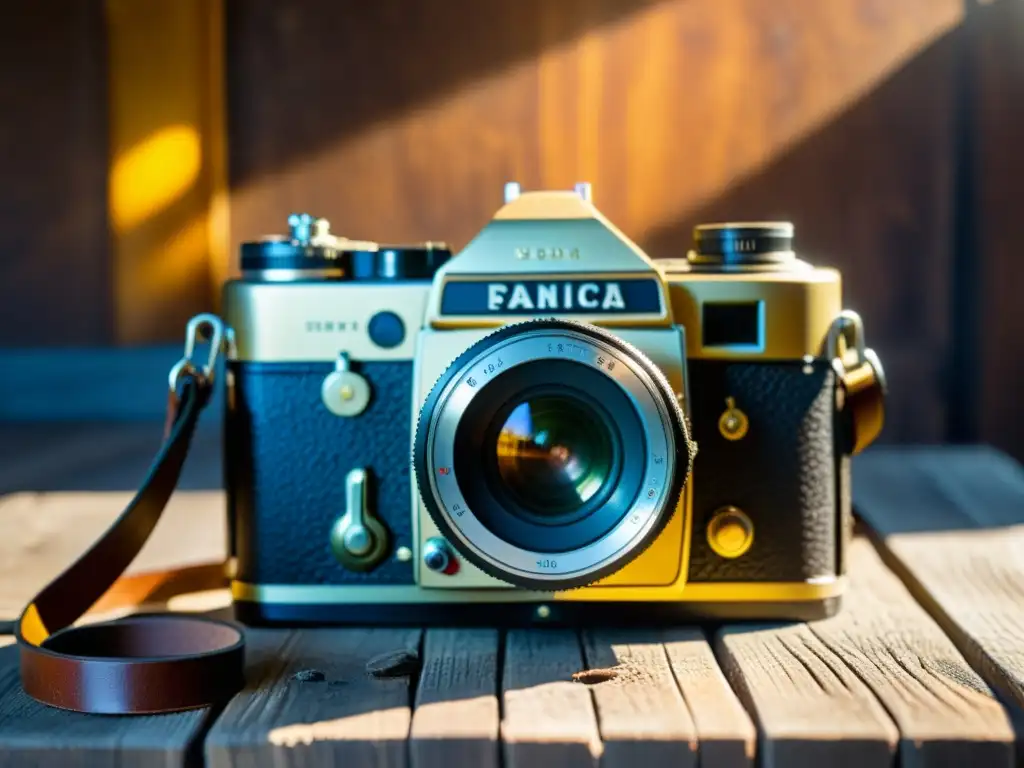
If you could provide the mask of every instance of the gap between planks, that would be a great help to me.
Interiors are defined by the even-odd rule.
[[[1007,706],[1016,729],[1018,764],[1024,767],[1024,468],[1008,455],[984,445],[952,448],[877,449],[859,457],[854,476],[854,500],[859,514],[870,528],[872,537],[888,564],[986,682],[996,690]]]
[[[683,766],[696,766],[698,754],[704,754],[703,765],[750,766],[754,750],[754,730],[714,661],[709,644],[699,631],[664,632],[637,630],[613,634],[589,633],[581,647],[579,635],[570,630],[514,630],[503,639],[496,630],[435,629],[423,633],[420,679],[370,680],[363,667],[377,653],[418,648],[422,634],[417,630],[327,629],[294,631],[286,643],[272,642],[273,635],[255,635],[263,666],[250,670],[247,688],[229,704],[206,737],[205,750],[209,765],[294,766],[318,763],[356,766],[407,765],[424,768],[458,765],[517,768],[554,766],[631,766],[634,761],[676,755]],[[598,662],[619,668],[616,680],[593,686],[571,681],[574,674]],[[294,676],[301,670],[316,670],[314,682],[299,682]],[[658,705],[674,702],[670,712],[658,714]],[[265,647],[278,649],[272,659]],[[700,715],[691,719],[688,707]]]
[[[716,636],[716,650],[727,676],[759,726],[759,762],[765,768],[801,766],[893,766],[898,758],[902,766],[977,765],[1010,768],[1014,765],[1014,734],[1008,713],[946,635],[882,561],[868,541],[859,536],[853,540],[850,553],[850,586],[841,612],[832,618],[808,624],[749,625],[725,627]]]
[[[823,756],[830,764],[891,765],[898,751],[902,765],[946,764],[951,757],[984,765],[1012,765],[1014,740],[1005,709],[992,698],[991,684],[1009,699],[1020,696],[1018,662],[1021,640],[1005,634],[1021,604],[1019,516],[1024,514],[1024,487],[1018,467],[987,451],[945,452],[888,457],[865,455],[854,473],[858,508],[872,526],[888,559],[949,632],[947,637],[863,541],[853,543],[850,592],[840,616],[810,625],[725,627],[714,637],[721,664],[759,729],[762,765],[813,764]],[[264,735],[281,756],[289,751],[332,752],[338,742],[356,759],[350,765],[381,763],[374,755],[418,765],[438,764],[461,739],[486,760],[502,749],[508,765],[543,765],[547,755],[571,754],[570,764],[615,765],[619,755],[642,754],[653,725],[620,717],[620,701],[667,702],[682,717],[660,723],[668,742],[653,747],[689,759],[694,730],[702,766],[710,764],[713,727],[700,721],[712,708],[694,704],[672,644],[681,642],[717,676],[722,675],[699,631],[694,644],[661,636],[594,632],[557,641],[558,633],[510,632],[503,659],[496,639],[463,644],[461,631],[430,630],[424,643],[424,670],[414,702],[410,684],[388,683],[401,688],[400,704],[351,721],[352,713],[320,723],[278,723]],[[263,765],[267,744],[257,744],[243,725],[259,717],[260,706],[249,706],[242,718],[229,717],[249,690],[216,721],[205,746],[212,763],[235,750]],[[280,659],[272,649],[255,653],[257,678],[275,685],[288,663],[301,665],[321,652],[304,640]],[[644,669],[591,687],[569,682],[565,675],[608,660],[609,647],[620,667]],[[751,724],[737,705],[740,718],[728,717],[725,746],[748,761],[754,747]],[[352,646],[340,668],[354,670],[374,646],[405,645],[411,636],[375,630],[378,642],[344,641]],[[572,702],[560,734],[530,726],[547,697]],[[372,753],[365,764],[358,760],[366,734],[383,731],[409,746]],[[0,723],[16,723],[24,710],[6,689],[0,699]],[[671,694],[663,663],[649,644],[660,643],[670,661],[684,707]],[[88,750],[90,740],[58,719],[48,726]],[[145,740],[141,727],[122,754],[129,763]],[[465,650],[464,661],[445,661],[445,646]],[[0,749],[16,746],[7,728],[0,726]],[[735,704],[731,689],[723,682],[710,688]],[[465,670],[494,668],[470,684]],[[316,701],[316,684],[304,683],[307,701]],[[429,671],[432,654],[442,661],[435,679]],[[420,722],[411,702],[429,707]],[[299,633],[327,635],[351,630],[312,630]],[[444,717],[448,703],[455,703],[458,717]],[[653,676],[654,692],[636,686]],[[462,737],[445,730],[447,722],[462,730]],[[839,716],[852,707],[858,710],[848,721]],[[280,697],[290,687],[287,681],[275,689]],[[38,500],[69,503],[71,496]],[[475,726],[461,713],[474,711]]]

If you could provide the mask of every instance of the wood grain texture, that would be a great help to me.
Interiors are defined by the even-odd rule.
[[[471,630],[431,629],[425,633],[423,660],[410,735],[410,755],[412,768],[448,768],[459,765],[470,765],[482,768],[496,768],[499,764],[499,735],[498,668],[499,632],[491,629]]]
[[[700,768],[739,768],[753,766],[757,739],[753,724],[728,683],[703,632],[696,629],[675,629],[662,632],[665,650],[673,673],[689,709],[697,734]]]
[[[854,461],[855,502],[886,562],[861,538],[851,549],[850,588],[841,614],[815,624],[726,626],[715,636],[716,659],[701,630],[509,631],[503,647],[495,630],[427,630],[422,639],[423,670],[418,679],[373,680],[364,672],[367,659],[387,651],[420,649],[419,629],[249,631],[246,687],[216,721],[204,712],[156,718],[96,718],[46,709],[25,698],[18,689],[15,649],[0,647],[0,765],[151,764],[193,764],[204,755],[208,765],[399,765],[609,766],[636,763],[724,766],[753,765],[767,766],[1012,766],[1024,757],[1023,729],[1010,723],[1024,708],[1024,468],[996,450],[977,448],[871,450]],[[32,592],[90,542],[127,499],[125,494],[20,494],[0,500],[0,604],[17,611]],[[181,494],[132,570],[206,560],[223,550],[221,494]],[[224,593],[181,596],[166,606],[178,610],[205,610],[224,605]],[[603,682],[573,683],[574,673],[611,668],[616,674]],[[62,433],[36,436],[45,456]],[[6,465],[19,452],[0,442],[0,464]],[[315,669],[324,679],[299,683],[294,674]]]
[[[579,179],[593,182],[595,203],[609,219],[656,257],[683,256],[699,221],[781,217],[795,221],[798,247],[810,260],[842,269],[848,305],[864,314],[869,339],[890,369],[892,405],[884,440],[939,441],[946,432],[949,333],[956,53],[963,0],[835,0],[824,4],[802,0],[695,0],[555,2],[503,0],[482,6],[461,0],[440,6],[421,0],[373,5],[315,0],[289,5],[259,0],[228,2],[228,69],[231,85],[232,237],[235,244],[283,229],[288,211],[301,208],[329,217],[338,232],[382,241],[444,239],[461,248],[499,207],[504,182],[515,178],[527,188],[568,188]],[[366,61],[373,61],[372,77],[357,76]],[[458,40],[437,56],[437,40]]]
[[[843,612],[830,619],[808,625],[825,646],[839,657],[872,691],[898,727],[900,766],[978,765],[1013,768],[1015,736],[1007,713],[983,679],[975,672],[946,635],[882,561],[866,538],[856,537],[852,543],[849,562],[850,588],[844,597]]]
[[[758,761],[765,768],[809,768],[822,765],[865,768],[891,766],[895,758],[899,734],[896,726],[871,691],[846,664],[841,656],[832,651],[803,623],[782,626],[750,625],[724,627],[717,635],[716,650],[725,674],[757,725],[759,730]]]
[[[675,681],[669,661],[658,632],[597,630],[583,633],[582,638],[585,662],[590,670],[609,670],[611,678],[589,685],[596,711],[603,748],[601,768],[630,767],[640,765],[674,765],[682,767],[697,765],[697,736],[693,719]]]
[[[1017,394],[1019,382],[1024,381],[1024,314],[1021,310],[1021,289],[1024,284],[1024,264],[1020,257],[1020,245],[1024,237],[1024,222],[1020,214],[1020,181],[1024,176],[1024,153],[1021,149],[1021,137],[1024,133],[1024,5],[1014,0],[991,2],[969,2],[968,29],[971,44],[969,109],[974,117],[968,171],[974,174],[969,191],[973,193],[968,214],[973,216],[975,228],[971,251],[966,255],[978,272],[976,278],[977,326],[972,329],[977,335],[964,343],[973,343],[980,380],[969,405],[977,412],[977,432],[972,439],[994,445],[1024,462],[1024,437]]]
[[[4,24],[0,25],[0,86],[5,106],[5,118],[0,124],[0,176],[5,180],[0,217],[0,347],[107,344],[113,341],[111,269],[106,207],[107,191],[107,75],[104,63],[103,0],[53,3],[24,3],[5,8]]]
[[[167,768],[198,765],[196,749],[202,734],[212,717],[209,709],[158,716],[106,717],[64,711],[42,705],[22,692],[20,685],[17,648],[9,645],[0,649],[0,766],[14,768],[82,768],[108,765],[129,768],[159,765]]]
[[[1024,613],[1020,610],[1024,595],[1024,469],[1015,460],[989,447],[932,450],[872,450],[858,458],[854,476],[854,502],[858,511],[878,539],[889,564],[925,608],[932,614],[968,661],[1004,699],[1016,705],[1015,718],[1024,707],[1024,656],[1019,643],[1024,634]]]
[[[366,662],[381,653],[398,650],[418,651],[420,630],[343,629],[294,631],[280,644],[281,633],[270,633],[261,641],[269,652],[257,653],[254,663],[247,663],[248,677],[246,688],[232,700],[211,729],[205,741],[205,755],[210,768],[226,768],[240,764],[248,766],[304,766],[308,765],[403,766],[408,764],[407,742],[411,719],[410,678],[372,679],[366,671]],[[306,669],[321,673],[317,681],[301,682],[293,676]]]
[[[576,632],[565,630],[515,630],[507,633],[502,678],[503,712],[501,734],[505,768],[575,768],[579,766],[597,767],[601,753],[601,740],[590,691],[586,686],[572,681],[573,674],[586,669]]]
[[[85,551],[110,525],[131,499],[131,493],[69,493],[17,494],[0,499],[0,553],[0,618],[15,618],[34,594]],[[128,570],[133,573],[204,563],[223,561],[227,551],[223,493],[219,492],[181,492],[174,495],[154,532]]]
[[[857,2],[819,5],[802,25],[792,23],[785,8],[779,18],[765,19],[761,51],[779,52],[781,58],[763,70],[766,94],[753,97],[766,127],[745,125],[736,135],[784,133],[819,103],[814,95],[818,75],[796,70],[801,62],[813,69],[818,44],[830,47],[830,83],[848,82],[873,64],[877,51],[856,65],[845,57],[857,44],[876,51],[915,14],[920,14],[916,33],[907,28],[905,55],[853,98],[842,98],[828,116],[790,142],[771,151],[757,167],[743,170],[724,192],[709,197],[687,215],[651,234],[652,247],[679,250],[699,221],[784,219],[795,222],[797,250],[814,263],[838,268],[842,272],[845,304],[863,315],[868,343],[879,353],[888,371],[890,407],[882,440],[889,442],[941,442],[948,432],[950,339],[954,196],[953,157],[956,143],[957,69],[962,42],[961,3],[937,3],[927,6]],[[738,91],[731,98],[746,103],[747,91]],[[873,44],[860,36],[874,35]],[[818,42],[811,43],[811,26]],[[761,70],[753,60],[747,66]]]

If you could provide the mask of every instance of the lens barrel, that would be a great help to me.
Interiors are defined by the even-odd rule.
[[[531,589],[558,590],[586,585],[618,570],[648,548],[674,513],[690,470],[694,448],[676,395],[660,370],[640,352],[608,331],[583,323],[548,318],[505,326],[467,349],[441,376],[419,412],[414,449],[414,469],[424,505],[442,534],[460,554],[487,573],[513,585]]]

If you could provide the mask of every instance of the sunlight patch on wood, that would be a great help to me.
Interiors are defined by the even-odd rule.
[[[271,729],[267,735],[267,741],[275,746],[286,747],[293,747],[312,744],[319,741],[403,741],[407,738],[409,726],[409,709],[402,707],[395,707],[387,710],[367,712],[336,719],[310,723],[299,723]]]

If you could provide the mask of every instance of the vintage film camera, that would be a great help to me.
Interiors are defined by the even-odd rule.
[[[840,274],[796,258],[790,223],[707,225],[696,228],[694,249],[686,258],[653,261],[594,208],[588,184],[571,191],[524,192],[509,183],[505,203],[479,234],[455,257],[441,244],[392,247],[334,237],[324,220],[293,214],[290,235],[242,245],[242,278],[227,283],[223,304],[229,339],[225,461],[236,616],[247,623],[578,623],[711,617],[808,619],[833,614],[843,592],[846,542],[851,528],[849,458],[873,440],[882,426],[884,391],[881,364],[864,342],[859,316],[842,310]]]

